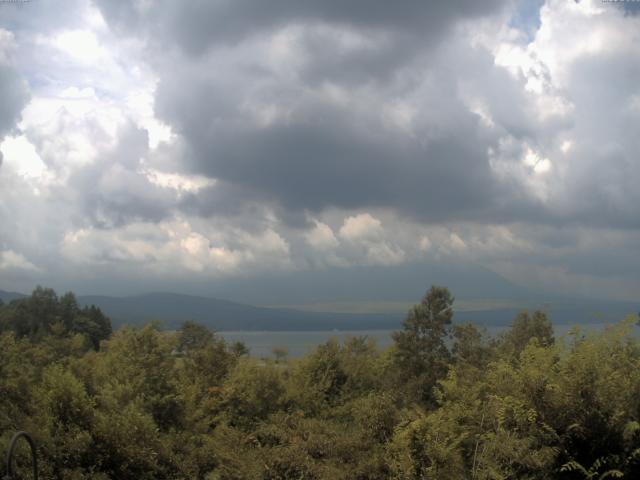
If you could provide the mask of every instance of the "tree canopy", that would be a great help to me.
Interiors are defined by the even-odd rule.
[[[39,447],[41,477],[69,480],[146,479],[342,479],[346,480],[639,478],[640,472],[640,343],[633,334],[635,316],[596,334],[576,331],[557,339],[544,312],[520,313],[508,331],[492,339],[474,325],[454,323],[452,294],[444,287],[431,287],[419,304],[411,309],[391,348],[381,350],[367,337],[354,337],[342,343],[332,339],[301,358],[251,358],[243,345],[231,345],[201,325],[186,321],[179,331],[164,331],[154,322],[142,328],[123,327],[111,333],[107,319],[98,309],[79,307],[72,293],[59,297],[51,290],[38,288],[31,297],[0,306],[0,444],[6,445],[15,430],[31,431]],[[18,469],[26,467],[27,458],[18,457]]]

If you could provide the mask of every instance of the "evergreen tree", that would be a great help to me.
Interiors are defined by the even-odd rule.
[[[451,359],[451,355],[444,340],[449,335],[453,314],[452,306],[454,298],[446,287],[432,286],[426,293],[420,303],[411,308],[403,324],[403,331],[393,332],[393,339],[395,343],[395,356],[401,380],[412,385],[419,398],[429,403],[433,401],[433,390],[437,381],[445,376]]]

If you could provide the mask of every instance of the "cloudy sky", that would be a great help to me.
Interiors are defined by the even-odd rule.
[[[160,289],[204,293],[211,284],[289,274],[311,278],[319,272],[375,266],[377,274],[407,265],[457,262],[494,272],[516,285],[537,291],[632,300],[640,296],[640,20],[633,4],[564,0],[470,0],[389,2],[381,0],[252,0],[177,1],[36,0],[0,3],[0,289],[28,291],[37,283],[84,293],[126,294]]]

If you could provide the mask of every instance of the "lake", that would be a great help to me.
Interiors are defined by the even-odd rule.
[[[242,341],[249,348],[251,356],[256,358],[273,357],[272,351],[274,347],[287,347],[290,357],[301,357],[334,336],[341,342],[351,337],[364,336],[375,340],[379,348],[387,348],[392,342],[391,336],[392,330],[375,330],[333,331],[281,331],[277,332],[271,331],[240,331],[216,332],[229,342]],[[600,331],[612,323],[596,323],[579,325],[583,331]],[[556,337],[560,337],[568,333],[574,325],[563,324],[554,326]],[[509,327],[502,326],[487,326],[487,330],[490,335],[495,336]],[[635,327],[633,335],[640,336],[640,328]]]

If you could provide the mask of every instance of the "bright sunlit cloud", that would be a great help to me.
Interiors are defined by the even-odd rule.
[[[108,51],[101,45],[97,37],[92,31],[86,30],[77,30],[75,31],[65,31],[56,35],[51,42],[52,45],[75,60],[85,63],[96,63],[102,61],[108,55]]]

